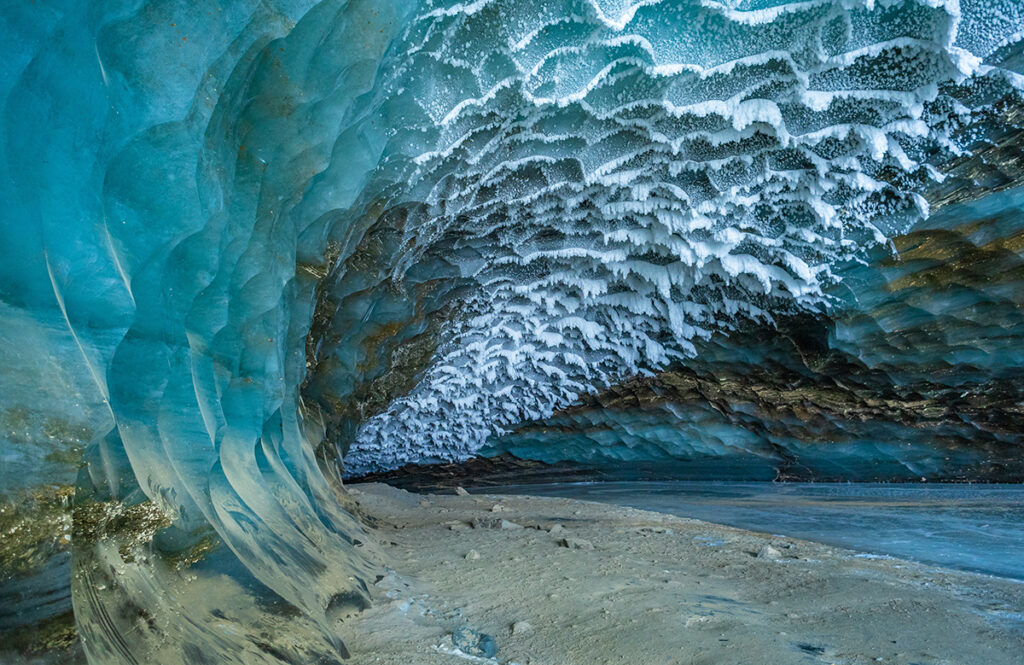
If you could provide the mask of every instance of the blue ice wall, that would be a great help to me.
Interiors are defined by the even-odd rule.
[[[64,361],[85,366],[116,428],[98,432],[79,480],[76,503],[149,505],[185,533],[211,526],[219,540],[261,584],[320,624],[323,634],[336,641],[325,614],[341,598],[363,597],[369,567],[352,545],[361,528],[340,503],[312,456],[318,425],[301,414],[296,390],[305,372],[304,342],[316,279],[297,269],[299,262],[322,263],[330,212],[346,209],[381,153],[372,133],[343,132],[364,109],[355,102],[368,88],[379,59],[406,11],[368,3],[162,3],[127,2],[26,7],[3,12],[21,52],[8,81],[3,119],[8,207],[3,228],[12,242],[25,248],[11,253],[4,295],[42,319],[57,311],[74,338],[76,349],[52,348]],[[87,592],[76,598],[76,614],[88,656],[95,662],[139,662],[146,650],[122,645],[121,626],[102,620],[105,604]],[[101,568],[84,537],[76,568]],[[333,150],[345,154],[328,178]]]
[[[184,582],[193,566],[236,582],[236,605],[294,607],[319,646],[287,657],[310,661],[341,656],[335,620],[366,602],[375,558],[337,479],[340,454],[349,473],[506,450],[550,460],[680,460],[689,449],[857,469],[873,460],[906,460],[884,446],[942,434],[947,449],[976,432],[985,455],[1017,450],[1012,374],[1019,366],[1019,204],[1011,190],[1019,175],[1022,6],[1014,1],[634,2],[611,0],[432,2],[162,2],[132,1],[4,6],[0,25],[11,52],[2,65],[2,309],[11,357],[5,417],[21,424],[62,417],[76,433],[56,435],[71,453],[88,439],[75,489],[74,613],[91,662],[193,662],[211,644],[248,662],[276,662],[281,651],[240,628],[224,643],[203,616],[227,622],[224,606],[196,612],[164,589]],[[707,397],[708,381],[754,374],[770,362],[779,370],[770,393],[757,381],[735,380],[725,401]],[[4,458],[23,464],[42,455],[36,435],[2,441]],[[31,479],[5,474],[5,495],[71,475],[42,464]],[[44,353],[64,370],[23,380]],[[967,443],[949,465],[982,469]],[[50,399],[57,375],[82,399]],[[134,628],[137,616],[149,617],[156,637]],[[638,396],[632,406],[607,401],[616,392]]]

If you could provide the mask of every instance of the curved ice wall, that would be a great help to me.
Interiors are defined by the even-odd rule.
[[[417,202],[394,226],[398,246],[392,280],[449,279],[460,285],[457,312],[417,383],[360,428],[346,462],[352,471],[471,454],[488,437],[526,421],[535,421],[593,391],[697,355],[697,345],[736,327],[829,307],[840,264],[857,259],[925,216],[952,163],[978,145],[993,104],[1016,104],[1019,75],[1005,62],[1016,58],[1022,11],[1018,4],[894,3],[568,3],[464,3],[416,16],[383,87],[400,121],[387,153],[404,198]],[[333,358],[346,376],[359,373],[341,357],[352,352],[348,343],[337,346]]]
[[[42,320],[63,319],[72,335],[60,357],[81,359],[114,426],[93,438],[76,488],[75,610],[87,653],[94,662],[157,662],[133,614],[109,608],[137,607],[177,646],[160,652],[162,662],[192,662],[215,635],[160,589],[170,572],[141,568],[130,544],[104,545],[117,524],[152,536],[160,560],[214,541],[263,592],[298,609],[323,641],[316,658],[344,653],[332,624],[342,610],[365,603],[373,558],[333,476],[332,460],[341,451],[350,472],[468,456],[524,421],[538,421],[628,379],[650,379],[749,327],[833,311],[844,267],[888,251],[890,241],[952,198],[977,198],[979,163],[1015,178],[1013,151],[999,148],[1020,120],[1022,5],[1014,0],[745,2],[505,1],[450,2],[135,2],[45,3],[3,9],[3,30],[13,48],[3,78],[4,300]],[[284,651],[240,630],[233,644],[248,662],[277,662]]]

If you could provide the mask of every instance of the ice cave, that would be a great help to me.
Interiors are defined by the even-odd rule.
[[[1024,0],[2,0],[0,34],[9,50],[0,65],[0,665],[874,665],[1021,665],[1024,629]]]

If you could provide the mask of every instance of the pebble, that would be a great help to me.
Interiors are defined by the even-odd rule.
[[[471,549],[465,556],[465,560],[476,560],[480,559],[480,554],[475,549]]]
[[[455,491],[456,495],[461,496],[470,496],[469,492],[462,487],[458,485],[455,489]]]
[[[532,633],[534,629],[532,625],[525,621],[518,621],[513,623],[510,631],[512,635],[524,635]]]
[[[475,518],[472,523],[473,528],[486,529],[495,529],[512,530],[523,529],[523,526],[505,519],[495,518]]]
[[[588,540],[576,538],[562,538],[557,542],[560,546],[576,550],[595,550],[594,545]]]
[[[641,533],[669,534],[670,535],[674,533],[671,529],[660,527],[654,527],[646,526],[637,528],[637,531]]]
[[[474,656],[488,658],[492,658],[496,655],[497,649],[496,641],[492,636],[479,632],[464,626],[453,631],[452,636],[452,642],[454,646],[464,653]]]
[[[548,532],[552,534],[556,534],[560,533],[564,531],[564,527],[560,524],[556,523],[548,529]]]
[[[781,551],[767,544],[766,546],[762,547],[757,554],[757,558],[762,559],[778,559],[782,557]]]

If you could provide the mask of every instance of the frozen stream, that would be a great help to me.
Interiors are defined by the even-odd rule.
[[[961,569],[1024,580],[1024,485],[941,485],[731,482],[612,482],[598,483],[519,485],[488,488],[488,492],[553,496],[603,502],[689,517],[759,531],[817,541],[873,554],[886,555]]]

